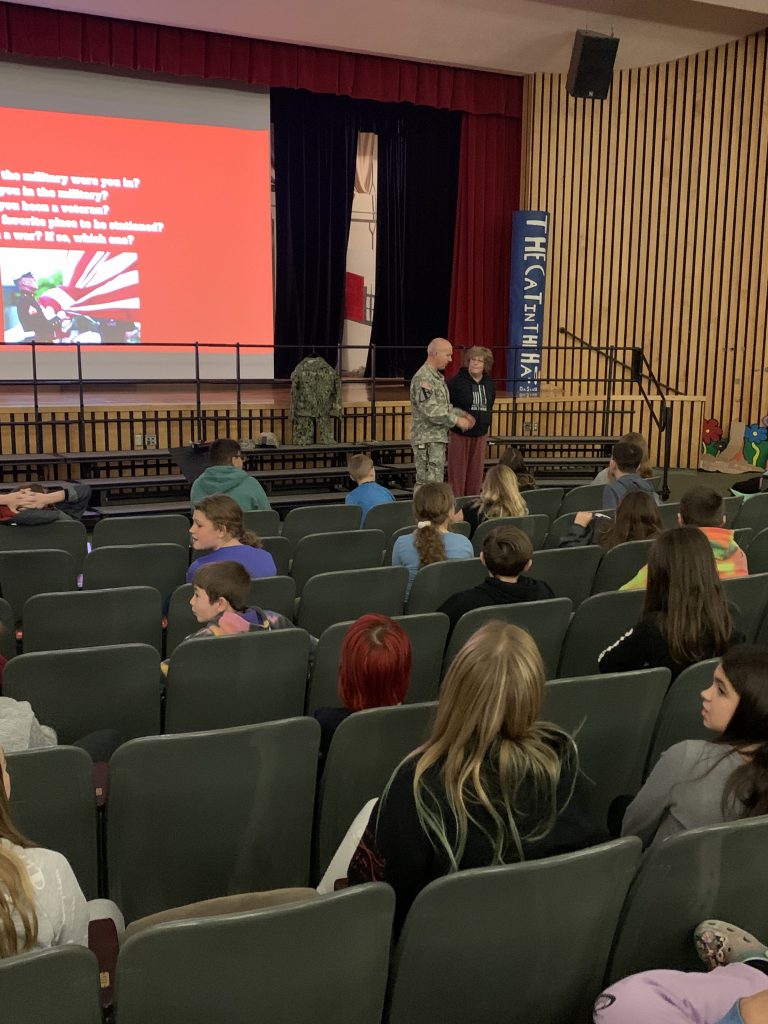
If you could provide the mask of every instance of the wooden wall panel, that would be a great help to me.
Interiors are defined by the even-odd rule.
[[[606,360],[588,352],[566,351],[562,327],[598,345],[640,345],[658,377],[676,395],[704,396],[704,403],[677,403],[673,463],[696,465],[701,415],[718,418],[726,430],[732,419],[757,422],[768,412],[768,145],[767,33],[760,34],[665,65],[616,72],[606,101],[575,100],[565,93],[565,76],[535,75],[527,80],[522,191],[522,208],[550,210],[550,266],[544,337],[546,344],[564,346],[546,356],[543,377],[573,380],[572,393],[595,394],[595,377],[605,373]]]

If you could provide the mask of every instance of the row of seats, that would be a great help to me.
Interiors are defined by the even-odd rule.
[[[426,739],[436,704],[429,702],[360,711],[344,720],[333,735],[315,804],[319,727],[314,719],[299,717],[230,728],[159,736],[159,703],[140,679],[133,692],[121,679],[122,704],[118,705],[103,679],[104,707],[90,712],[93,726],[123,729],[127,740],[110,759],[106,838],[99,835],[90,759],[81,749],[64,746],[9,755],[14,821],[39,844],[59,850],[68,857],[87,896],[110,895],[131,919],[174,906],[235,891],[305,884],[320,878],[354,817],[367,800],[381,793],[397,763]],[[593,783],[592,796],[596,817],[605,822],[613,799],[634,794],[661,753],[678,740],[706,737],[700,719],[700,691],[711,682],[715,661],[691,667],[670,686],[668,669],[557,680],[547,683],[543,716],[576,736],[582,770]],[[84,688],[95,696],[99,687],[65,678],[61,698],[79,706]],[[106,840],[106,875],[99,875],[99,850]],[[211,695],[224,703],[230,695],[209,681]],[[135,651],[125,649],[126,660],[135,662]]]

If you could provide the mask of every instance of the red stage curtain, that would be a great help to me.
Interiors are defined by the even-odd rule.
[[[68,60],[128,70],[323,92],[385,102],[403,102],[479,114],[495,114],[516,118],[522,116],[522,77],[518,77],[260,40],[0,2],[0,50],[18,57]]]
[[[498,378],[505,375],[512,212],[519,208],[521,150],[521,119],[513,117],[464,115],[462,129],[449,332],[449,337],[455,346],[484,345],[492,349],[495,357],[493,375]],[[458,365],[458,352],[453,366]]]

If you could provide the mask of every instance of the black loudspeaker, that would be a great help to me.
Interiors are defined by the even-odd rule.
[[[577,98],[605,99],[610,88],[615,60],[619,42],[617,37],[587,31],[577,30],[576,32],[566,86],[567,93]]]

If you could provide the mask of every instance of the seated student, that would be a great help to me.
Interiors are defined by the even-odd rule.
[[[237,441],[226,438],[216,439],[211,445],[209,453],[210,466],[192,483],[190,496],[193,503],[200,502],[203,498],[216,494],[226,494],[236,502],[245,511],[257,509],[270,510],[269,500],[261,484],[252,476],[243,469],[243,460],[241,448]]]
[[[412,666],[412,649],[409,637],[400,624],[383,614],[371,613],[358,618],[349,628],[342,643],[338,675],[338,692],[342,707],[319,708],[314,715],[321,725],[320,755],[326,755],[336,728],[353,712],[367,709],[403,704],[407,690]]]
[[[768,776],[765,769],[768,757],[768,649],[744,644],[728,651],[714,671],[712,683],[702,693],[702,718],[704,726],[716,734],[712,741],[690,740],[675,744],[661,756],[640,791],[626,810],[622,827],[622,835],[638,835],[646,846],[685,830],[768,813]]]
[[[654,539],[664,530],[653,496],[642,491],[631,491],[622,498],[616,510],[614,519],[587,510],[576,513],[573,523],[558,545],[560,548],[593,544],[599,544],[605,551],[627,541]]]
[[[255,631],[293,628],[293,623],[280,613],[249,606],[249,598],[251,579],[247,571],[239,562],[225,561],[202,566],[196,571],[192,581],[193,593],[190,599],[190,608],[202,627],[184,639],[236,634]]]
[[[653,476],[653,469],[650,461],[648,445],[643,435],[636,432],[630,432],[620,437],[620,441],[636,445],[641,448],[642,454],[642,459],[637,470],[637,474],[643,478],[648,479]],[[594,484],[606,484],[616,478],[609,463],[609,465],[599,472],[595,477],[593,481]]]
[[[520,491],[532,490],[536,488],[536,483],[533,475],[527,466],[522,454],[518,448],[510,446],[502,453],[497,464],[506,466],[512,470],[516,475],[518,486]]]
[[[63,483],[51,490],[38,483],[31,483],[7,492],[0,494],[0,522],[8,521],[18,525],[37,525],[45,522],[70,519],[80,520],[91,499],[91,487],[85,484]]]
[[[533,549],[530,537],[519,528],[509,525],[504,525],[494,529],[485,539],[480,557],[491,575],[482,584],[453,595],[444,602],[438,610],[449,615],[451,632],[463,614],[476,608],[548,599],[555,596],[547,583],[521,575],[532,566]]]
[[[406,597],[409,595],[417,572],[421,567],[449,559],[474,558],[474,552],[471,542],[464,535],[448,532],[454,516],[454,498],[450,487],[444,483],[427,483],[420,486],[414,496],[413,505],[417,528],[413,533],[397,538],[392,553],[392,565],[402,565],[408,567],[409,575]]]
[[[703,486],[697,486],[692,488],[682,496],[677,518],[679,525],[697,527],[707,537],[714,555],[717,571],[721,579],[733,578],[748,575],[747,556],[734,540],[734,531],[726,528],[723,500],[722,496],[710,488]],[[647,576],[647,566],[643,566],[633,578],[619,589],[624,590],[645,589]]]
[[[368,455],[356,454],[350,458],[348,467],[351,478],[356,482],[357,487],[345,496],[345,503],[361,506],[361,527],[364,526],[366,517],[370,509],[378,505],[394,502],[395,498],[388,490],[376,482],[376,472],[373,462]]]
[[[186,576],[186,581],[191,582],[197,570],[205,564],[222,561],[236,561],[244,565],[251,578],[271,577],[276,575],[276,567],[271,554],[263,549],[258,535],[244,529],[242,508],[230,496],[216,494],[196,502],[190,532],[193,550],[206,552],[191,563]]]
[[[593,819],[588,808],[588,783],[579,771],[575,741],[557,726],[541,721],[545,675],[540,653],[529,633],[513,625],[491,621],[473,635],[457,655],[443,681],[436,717],[429,739],[398,766],[373,810],[365,833],[349,866],[348,877],[352,884],[381,879],[393,886],[397,898],[395,924],[399,928],[418,893],[432,880],[458,870],[531,860],[580,849],[606,840],[606,833]]]
[[[487,520],[507,517],[526,516],[528,512],[527,504],[520,493],[516,474],[508,466],[498,465],[489,469],[484,478],[479,497],[473,502],[465,506],[459,514],[469,525],[473,534],[479,524]]]
[[[651,547],[648,568],[648,582],[642,616],[638,624],[604,650],[597,658],[601,672],[620,672],[652,667],[668,667],[674,679],[687,666],[725,653],[732,644],[743,642],[744,636],[734,629],[730,612],[707,540],[693,527],[680,527],[661,534]]]
[[[643,449],[638,445],[623,440],[614,445],[609,467],[613,477],[605,486],[603,494],[603,508],[608,509],[615,509],[625,494],[631,491],[643,491],[653,496],[656,503],[660,503],[659,499],[651,482],[640,475],[639,470],[643,460]]]

